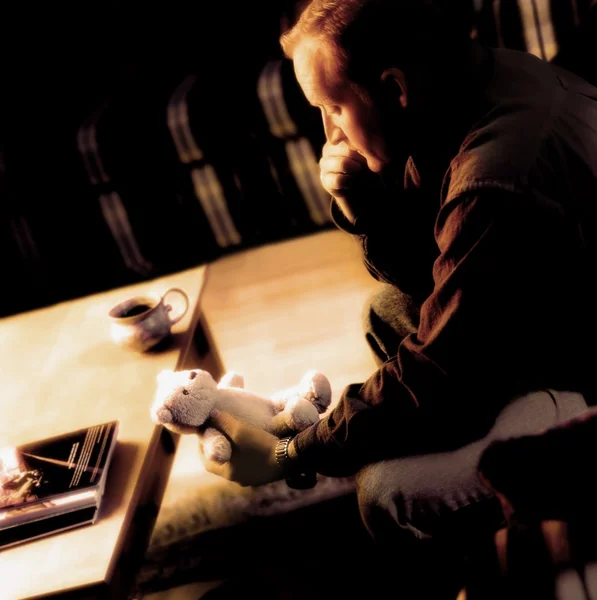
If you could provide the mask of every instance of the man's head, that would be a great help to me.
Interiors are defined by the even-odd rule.
[[[304,11],[296,25],[282,36],[281,43],[285,54],[293,60],[297,78],[309,102],[321,109],[327,140],[332,143],[343,141],[365,158],[370,169],[378,172],[403,150],[407,111],[410,106],[417,104],[442,75],[453,58],[468,45],[467,22],[463,21],[454,29],[455,7],[448,11],[439,6],[447,0],[313,0]],[[463,5],[463,0],[457,0],[454,4]],[[462,15],[462,8],[456,14]]]

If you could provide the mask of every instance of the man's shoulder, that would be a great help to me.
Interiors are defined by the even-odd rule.
[[[567,92],[555,69],[550,64],[526,53],[499,49],[493,51],[493,72],[483,92],[479,117],[468,133],[451,164],[445,191],[447,195],[454,196],[466,191],[489,187],[504,189],[508,191],[522,191],[529,172],[537,160],[544,142],[552,134],[554,123]]]

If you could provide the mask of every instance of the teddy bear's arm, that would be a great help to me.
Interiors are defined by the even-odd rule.
[[[324,413],[331,404],[332,394],[330,382],[327,377],[320,372],[314,370],[310,370],[305,374],[297,385],[274,394],[271,398],[274,407],[277,412],[283,411],[288,403],[296,402],[300,399],[307,401],[313,405],[320,414]]]
[[[244,389],[244,380],[243,376],[235,371],[228,371],[221,379],[217,386],[219,389],[226,388],[239,388]]]

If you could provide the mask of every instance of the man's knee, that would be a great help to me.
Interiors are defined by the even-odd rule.
[[[394,536],[399,532],[409,533],[420,539],[431,537],[433,510],[438,500],[429,494],[429,485],[421,481],[423,474],[406,466],[403,460],[392,460],[370,465],[361,470],[357,478],[357,493],[362,520],[372,536],[378,539],[388,536]]]
[[[413,457],[385,461],[367,466],[357,475],[357,493],[361,515],[364,523],[372,536],[377,539],[394,537],[399,534],[408,534],[419,539],[427,539],[450,530],[451,524],[458,522],[456,513],[468,513],[469,509],[483,501],[492,500],[493,496],[481,483],[476,470],[476,456],[464,452]]]
[[[399,532],[409,532],[418,538],[428,538],[460,528],[470,530],[478,526],[494,528],[500,524],[502,517],[497,500],[482,483],[477,470],[479,460],[483,451],[493,440],[532,434],[575,416],[586,410],[586,402],[581,394],[574,392],[560,392],[540,390],[514,399],[503,409],[485,438],[473,442],[456,450],[384,461],[364,468],[357,477],[357,493],[363,521],[374,537],[394,535]]]
[[[414,533],[416,537],[423,537],[424,535],[413,522],[409,499],[409,482],[405,481],[405,486],[399,486],[395,490],[393,485],[389,485],[385,475],[388,469],[392,469],[392,477],[396,476],[399,471],[398,461],[386,461],[367,466],[360,471],[357,476],[357,495],[360,513],[364,524],[372,536],[377,540],[382,540],[386,537],[393,536],[399,531]]]
[[[398,346],[404,338],[416,331],[419,317],[419,309],[414,300],[393,286],[384,284],[371,294],[365,304],[362,315],[362,322],[364,333],[377,361],[381,364],[397,353]]]

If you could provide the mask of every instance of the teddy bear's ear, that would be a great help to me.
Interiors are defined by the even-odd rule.
[[[179,385],[189,386],[189,389],[215,389],[218,385],[209,372],[201,369],[193,369],[195,370],[185,372],[186,376],[186,380]]]
[[[244,388],[244,380],[243,376],[239,373],[235,371],[228,371],[221,379],[218,385],[218,389],[229,388]]]
[[[185,385],[189,381],[188,372],[186,371],[182,371],[162,370],[157,376],[157,380],[156,397],[164,399],[176,389],[181,386]]]
[[[169,370],[163,370],[158,373],[157,378],[157,382],[160,383],[166,383],[173,375],[173,371]]]
[[[159,386],[168,386],[175,387],[180,384],[181,379],[186,380],[186,376],[181,376],[181,372],[178,372],[170,370],[162,370],[157,376],[157,382]]]

